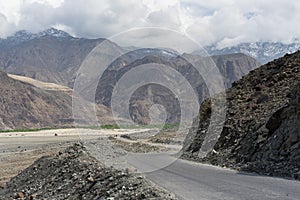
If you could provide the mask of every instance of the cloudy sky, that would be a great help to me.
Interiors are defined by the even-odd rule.
[[[265,41],[277,41],[288,43],[300,38],[300,1],[276,0],[166,0],[8,0],[0,0],[0,37],[3,38],[13,34],[15,31],[23,29],[33,32],[37,32],[51,27],[55,27],[66,31],[75,36],[92,38],[101,37],[109,37],[132,28],[143,27],[159,27],[168,28],[188,35],[203,45],[207,45],[213,43],[217,43],[221,46],[225,46],[237,44],[242,42]]]

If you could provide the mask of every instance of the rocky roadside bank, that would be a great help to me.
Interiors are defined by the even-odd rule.
[[[156,186],[141,176],[131,173],[127,170],[117,170],[111,167],[107,167],[91,156],[84,146],[79,143],[77,143],[58,153],[57,155],[44,157],[38,160],[32,165],[13,178],[7,183],[5,188],[0,191],[0,199],[53,199],[57,200],[64,199],[175,199],[174,195]]]
[[[199,155],[201,146],[204,140],[210,122],[211,108],[210,100],[207,100],[202,104],[200,114],[184,143],[182,158],[195,160],[221,166],[254,172],[261,174],[291,178],[300,180],[300,100],[300,51],[293,54],[288,55],[267,64],[251,72],[239,81],[233,84],[233,87],[226,91],[228,107],[226,114],[226,119],[219,138],[214,148],[206,157],[202,158]]]

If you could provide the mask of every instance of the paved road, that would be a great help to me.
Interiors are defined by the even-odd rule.
[[[300,181],[294,181],[277,178],[253,175],[255,174],[240,173],[236,171],[182,160],[178,160],[166,154],[133,154],[128,157],[128,162],[142,172],[151,180],[157,184],[176,194],[180,199],[195,200],[234,200],[238,199],[247,200],[267,200],[271,199],[282,200],[300,200]]]

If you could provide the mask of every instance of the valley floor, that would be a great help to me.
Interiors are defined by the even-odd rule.
[[[300,195],[300,182],[270,177],[259,176],[192,162],[178,159],[173,155],[180,150],[181,144],[184,137],[180,134],[171,136],[170,132],[161,133],[155,136],[156,130],[150,129],[117,129],[113,130],[107,129],[100,130],[82,129],[60,129],[58,130],[47,130],[34,132],[6,133],[0,133],[0,179],[2,186],[12,177],[16,175],[22,170],[28,167],[39,158],[46,155],[52,155],[64,151],[65,148],[76,142],[81,141],[91,154],[94,157],[107,166],[140,174],[146,177],[159,186],[164,188],[175,194],[177,198],[182,199],[273,199],[285,199],[296,200]]]
[[[140,152],[144,152],[165,150],[169,148],[159,144],[151,145],[140,141],[142,140],[137,141],[137,137],[145,139],[152,136],[155,130],[141,129],[103,129],[99,130],[91,129],[73,129],[59,129],[23,132],[8,132],[0,133],[0,187],[3,187],[5,183],[12,177],[16,175],[29,166],[35,161],[43,156],[53,155],[55,154],[76,142],[86,142],[91,151],[95,151],[94,144],[97,144],[96,152],[94,152],[94,156],[98,158],[102,162],[109,166],[113,166],[120,169],[128,167],[128,165],[121,165],[122,156],[126,154],[125,148],[127,151]],[[131,135],[135,137],[134,139],[126,139],[119,137],[122,135]],[[117,148],[112,147],[112,144],[115,144]],[[177,146],[175,147],[179,149],[181,147]]]

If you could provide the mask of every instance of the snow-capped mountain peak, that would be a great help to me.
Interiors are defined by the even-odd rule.
[[[278,42],[255,42],[251,43],[244,43],[234,46],[222,48],[218,48],[217,44],[205,47],[205,50],[211,55],[219,55],[235,53],[242,53],[250,56],[254,58],[260,62],[262,64],[264,64],[277,58],[281,57],[286,54],[289,53],[293,53],[299,50],[300,50],[300,42],[296,42],[289,44],[285,44]]]
[[[8,37],[6,40],[13,43],[19,43],[34,39],[35,38],[34,34],[31,33],[25,30],[21,30],[17,32],[12,36]]]
[[[51,36],[61,38],[71,37],[68,33],[64,32],[64,31],[53,28],[49,28],[51,29],[48,29],[37,34],[40,37],[47,36]]]
[[[1,46],[12,46],[20,44],[37,38],[40,38],[49,36],[61,39],[66,38],[73,38],[69,34],[65,32],[54,28],[51,28],[44,31],[37,33],[32,33],[25,30],[21,30],[16,32],[13,36],[9,36],[8,38],[4,39],[0,39],[0,42]]]

